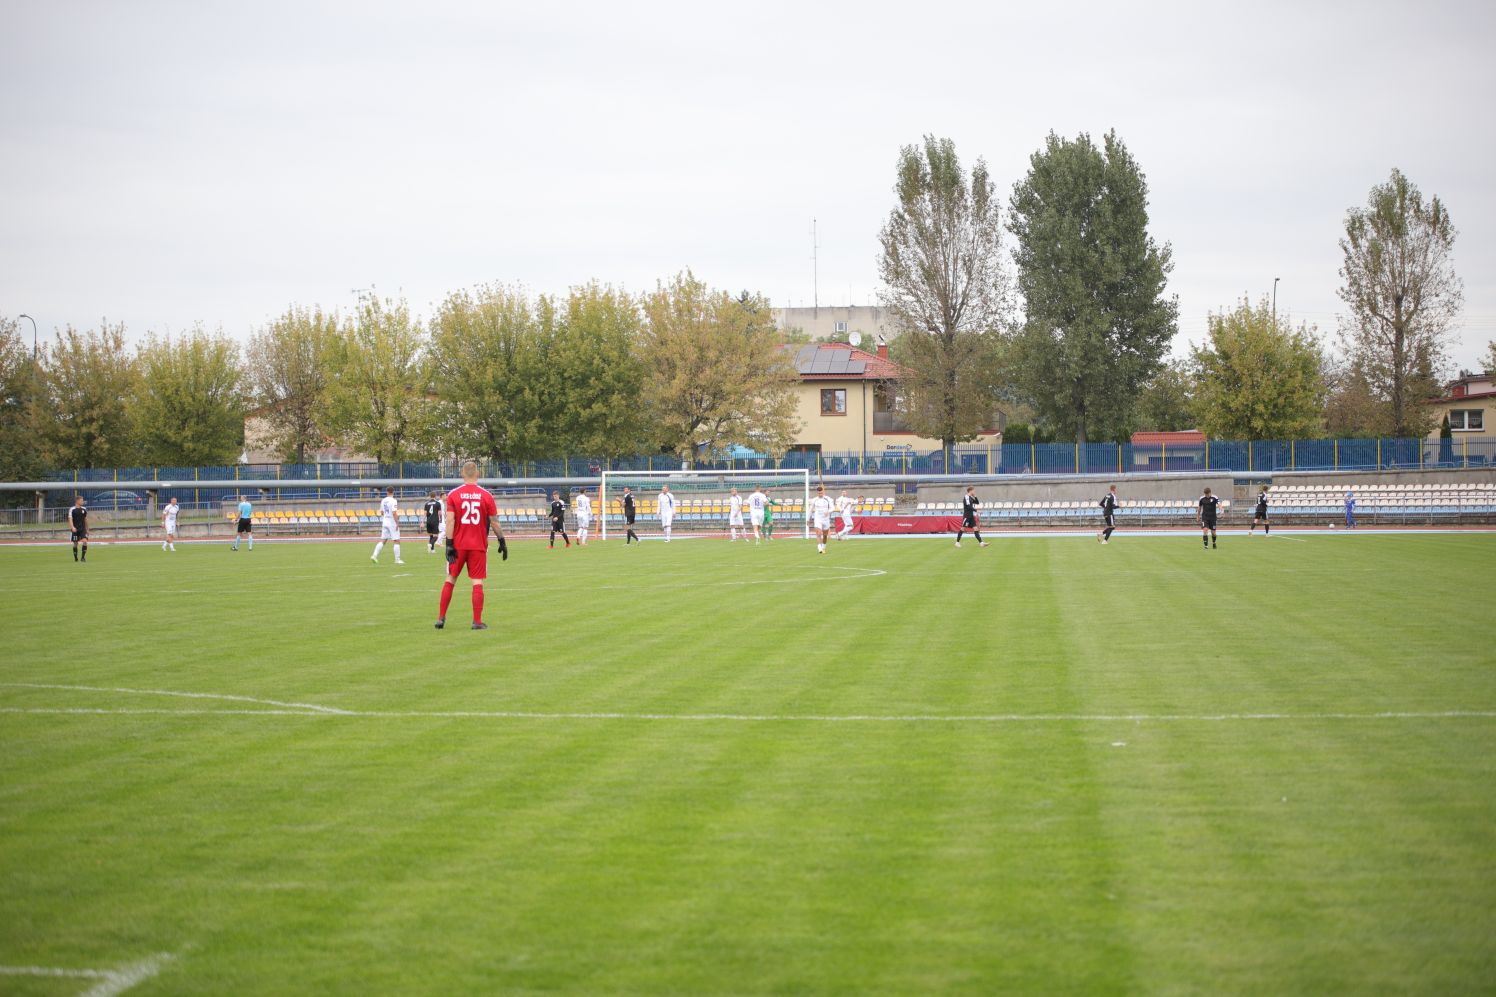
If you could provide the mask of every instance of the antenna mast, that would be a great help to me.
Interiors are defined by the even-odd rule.
[[[818,252],[817,221],[814,217],[812,221],[813,279],[813,317],[818,318]]]

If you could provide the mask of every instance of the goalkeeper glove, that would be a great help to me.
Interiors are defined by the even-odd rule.
[[[457,563],[457,553],[454,539],[448,539],[445,544],[446,560],[449,565]]]
[[[497,549],[501,556],[501,559],[507,561],[508,553],[507,543],[505,537],[501,535],[497,537]]]

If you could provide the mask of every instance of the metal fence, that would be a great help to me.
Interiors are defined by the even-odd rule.
[[[838,452],[797,449],[777,458],[764,455],[729,456],[685,462],[669,454],[620,458],[573,456],[537,461],[495,461],[481,463],[484,479],[569,478],[596,477],[603,471],[648,471],[732,469],[764,470],[805,468],[820,474],[912,475],[966,473],[995,474],[1122,474],[1134,472],[1246,472],[1462,468],[1496,466],[1496,437],[1461,437],[1448,440],[1395,438],[1268,441],[1209,441],[1194,445],[1110,443],[1018,443],[963,445],[930,451],[910,449]],[[130,482],[172,481],[181,501],[200,505],[233,498],[233,480],[277,480],[285,498],[302,489],[309,497],[324,493],[316,484],[321,479],[378,478],[458,478],[460,460],[391,463],[355,462],[304,464],[245,464],[205,467],[140,467],[59,471],[48,475],[48,480],[78,482],[83,493],[133,492]],[[135,499],[125,493],[115,505],[128,505]]]

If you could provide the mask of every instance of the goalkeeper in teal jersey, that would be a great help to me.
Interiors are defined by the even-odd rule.
[[[764,514],[762,530],[764,539],[768,540],[772,539],[774,508],[780,504],[772,498],[768,498],[764,507]]]

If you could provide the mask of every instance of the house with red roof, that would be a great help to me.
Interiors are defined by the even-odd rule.
[[[1437,442],[1444,414],[1449,416],[1452,434],[1456,438],[1467,437],[1471,438],[1496,436],[1496,372],[1474,373],[1462,370],[1460,377],[1446,384],[1444,395],[1427,403],[1436,415],[1430,438]]]
[[[887,345],[880,343],[874,353],[843,343],[820,342],[786,349],[796,349],[794,361],[799,376],[798,413],[802,428],[793,450],[831,454],[852,453],[878,454],[902,451],[925,453],[941,449],[941,441],[915,435],[899,412],[899,382],[905,371],[889,358]],[[994,425],[971,444],[998,446],[1001,442],[1000,416],[994,414]]]

